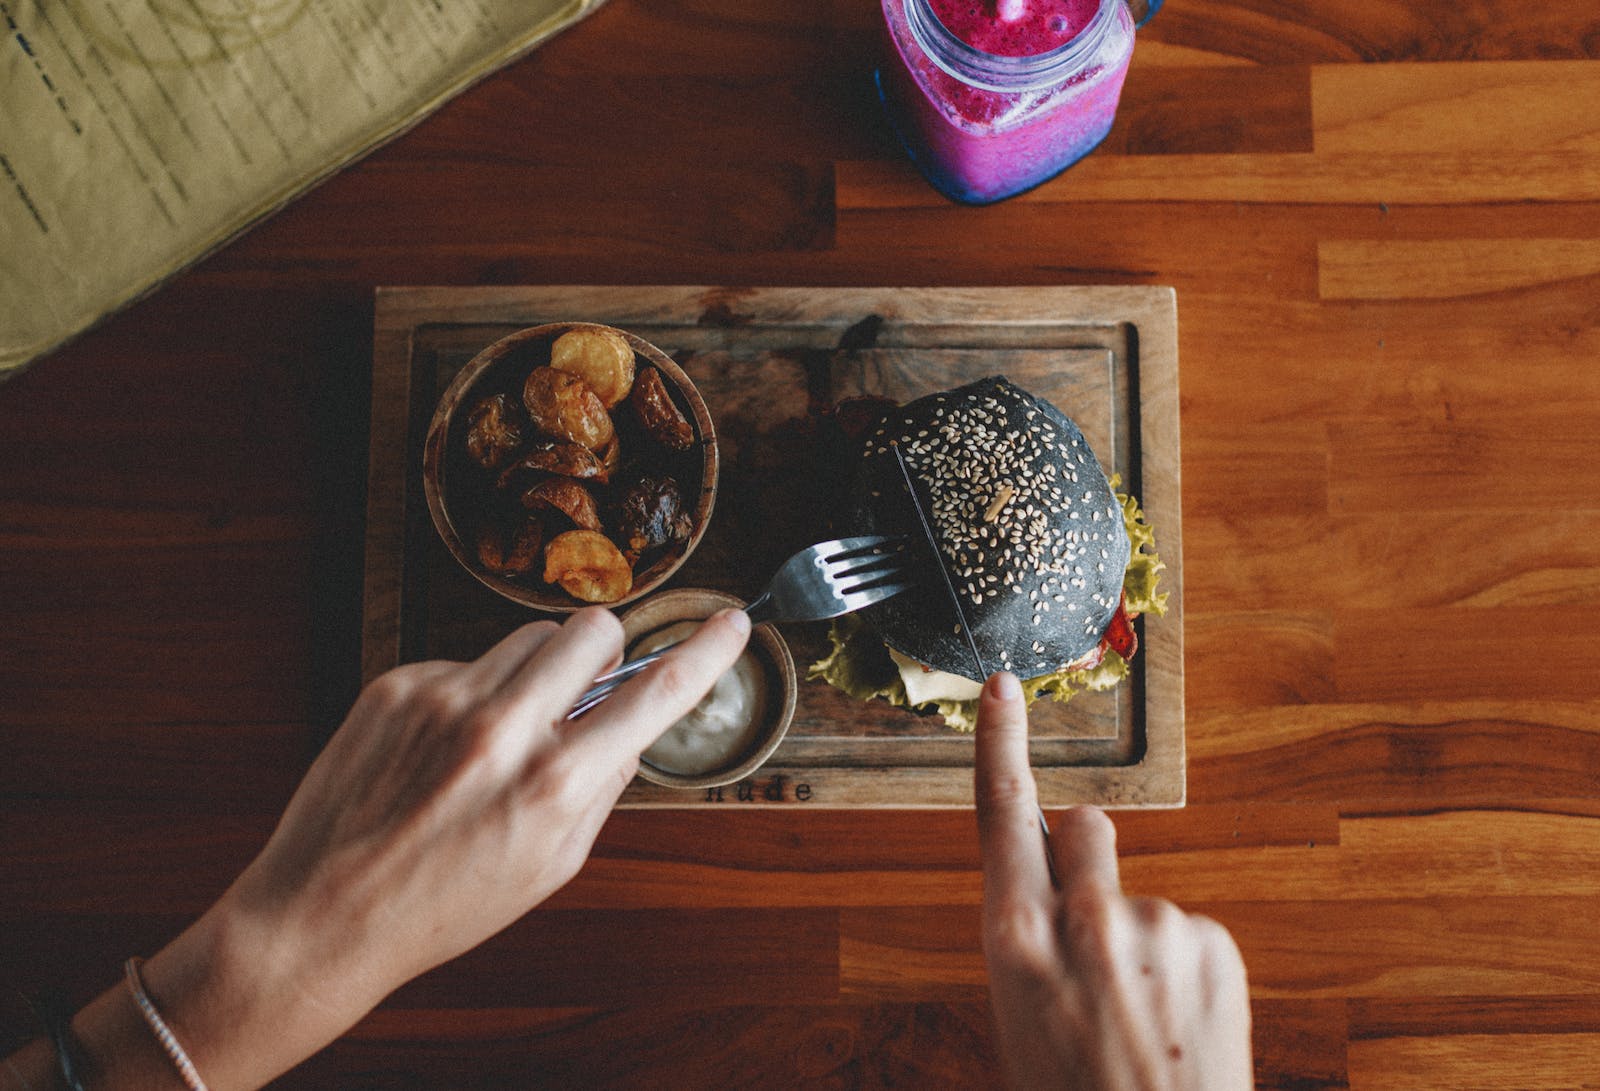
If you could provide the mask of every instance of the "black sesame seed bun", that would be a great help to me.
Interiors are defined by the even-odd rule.
[[[915,587],[860,614],[889,647],[932,668],[974,679],[1004,668],[1024,679],[1052,673],[1095,649],[1117,610],[1131,549],[1118,501],[1079,428],[1060,411],[1001,377],[991,377],[953,390],[920,398],[891,413],[868,438],[854,485],[847,522],[855,533],[908,534],[923,541],[892,447],[899,444],[939,546],[941,561],[969,622],[984,666],[980,672],[937,570],[929,561],[918,570]]]

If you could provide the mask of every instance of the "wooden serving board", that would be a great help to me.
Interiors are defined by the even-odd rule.
[[[488,287],[380,289],[377,295],[364,602],[363,681],[403,661],[472,658],[533,615],[482,587],[457,565],[432,529],[420,482],[422,438],[437,399],[456,371],[482,347],[516,329],[557,320],[593,320],[631,330],[671,354],[697,384],[710,408],[723,454],[720,489],[709,532],[669,586],[710,586],[750,600],[785,557],[828,534],[839,497],[806,468],[799,427],[812,407],[856,394],[879,394],[902,400],[1001,373],[1073,416],[1102,460],[1142,502],[1156,531],[1170,605],[1166,616],[1140,619],[1142,646],[1131,678],[1113,691],[1034,705],[1031,756],[1044,806],[1180,807],[1185,791],[1180,453],[1175,293],[1158,287],[930,289],[878,288]],[[634,781],[620,805],[659,807],[790,805],[830,808],[970,806],[973,738],[944,727],[943,719],[853,700],[820,682],[802,681],[794,720],[780,749],[752,780],[726,788],[685,792]],[[781,626],[801,668],[827,653],[826,624]]]

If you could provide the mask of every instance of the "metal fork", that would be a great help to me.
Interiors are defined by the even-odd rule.
[[[905,537],[861,536],[823,542],[796,553],[781,566],[764,591],[744,609],[752,625],[773,621],[819,621],[850,613],[883,600],[910,587]],[[663,656],[673,644],[631,661],[596,679],[594,685],[582,695],[566,718],[571,720],[598,705],[621,684]]]

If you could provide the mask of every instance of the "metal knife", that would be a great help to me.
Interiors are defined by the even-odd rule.
[[[907,462],[898,442],[893,442],[891,446],[917,518],[939,574],[977,669],[979,683],[985,682],[989,674],[975,641],[970,624],[942,559],[942,555],[910,473]]]
[[[899,444],[895,441],[891,446],[925,539],[929,547],[961,629],[965,636],[981,682],[986,682],[989,674],[972,634],[972,630],[944,563],[935,537]],[[1041,807],[1035,807],[1044,842],[1047,869],[1053,886],[1060,887],[1051,847],[1049,822]]]

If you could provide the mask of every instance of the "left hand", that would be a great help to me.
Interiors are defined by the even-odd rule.
[[[603,822],[635,772],[641,751],[699,700],[744,648],[750,626],[742,611],[725,611],[579,721],[563,720],[580,693],[622,656],[622,628],[608,611],[587,608],[560,626],[545,621],[522,627],[473,663],[424,662],[392,670],[370,684],[302,782],[265,849],[205,917],[144,967],[147,987],[213,1090],[263,1083],[330,1041],[401,983],[471,948],[504,928],[570,880],[581,867]]]

